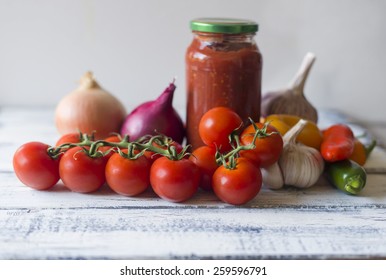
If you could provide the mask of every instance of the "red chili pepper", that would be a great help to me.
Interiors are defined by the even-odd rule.
[[[333,162],[346,159],[350,157],[353,152],[355,139],[354,135],[350,127],[346,125],[342,124],[336,124],[331,126],[323,132],[323,141],[321,145],[321,153],[324,159],[329,162]]]

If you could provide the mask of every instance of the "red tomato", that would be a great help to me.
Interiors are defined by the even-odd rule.
[[[107,151],[111,151],[105,155],[107,161],[114,153],[115,153],[116,149],[110,146],[106,146],[108,145],[100,147],[97,149],[103,153],[106,153]],[[122,139],[117,135],[113,135],[104,139],[104,141],[105,141],[113,143],[117,143],[121,142]]]
[[[206,112],[201,119],[199,125],[199,134],[202,140],[206,145],[219,148],[222,151],[228,151],[231,147],[229,141],[229,136],[231,133],[242,125],[242,120],[239,115],[229,108],[225,107],[216,107]]]
[[[279,158],[283,149],[283,140],[277,129],[268,124],[266,133],[274,133],[268,136],[258,136],[255,141],[255,145],[256,147],[252,150],[244,150],[240,151],[240,155],[253,161],[262,167],[267,167],[278,161]],[[248,145],[252,143],[255,132],[253,125],[249,125],[241,134],[240,139],[242,145]],[[259,129],[263,128],[264,124],[262,123],[256,123],[256,125]]]
[[[198,188],[200,179],[200,170],[190,159],[172,160],[165,157],[160,158],[156,159],[152,165],[150,172],[150,180],[152,188],[157,195],[166,200],[173,202],[181,202],[189,199],[195,194]]]
[[[139,194],[143,192],[147,189],[150,184],[150,173],[151,161],[143,155],[137,159],[130,159],[122,157],[120,154],[116,153],[117,154],[112,155],[108,161],[106,167],[105,172],[107,184],[109,185],[112,190],[119,194],[127,196],[134,196]]]
[[[66,187],[75,192],[86,193],[93,192],[99,189],[105,182],[105,173],[106,159],[103,157],[97,157],[95,158],[91,157],[84,152],[81,147],[74,147],[65,152],[60,161],[59,170],[60,177]]]
[[[110,136],[104,139],[104,141],[116,143],[118,143],[122,141],[122,138],[118,135],[113,135],[111,136]]]
[[[222,165],[216,170],[213,176],[213,189],[217,197],[224,202],[234,205],[242,205],[253,199],[260,191],[262,183],[262,177],[260,169],[250,161],[248,159],[238,158],[236,168],[234,169],[227,169]]]
[[[213,190],[212,185],[212,177],[215,171],[218,167],[215,157],[216,151],[215,147],[203,146],[193,151],[192,155],[190,156],[190,160],[192,161],[199,167],[201,175],[200,183],[200,187],[205,190],[209,191]]]
[[[66,143],[80,143],[82,141],[80,133],[69,133],[61,136],[58,140],[55,145],[58,146],[59,146]]]
[[[54,159],[50,157],[47,151],[49,147],[47,144],[36,142],[30,142],[21,146],[15,153],[13,159],[13,167],[16,175],[21,182],[27,186],[39,190],[46,190],[54,186],[59,181],[59,159]]]

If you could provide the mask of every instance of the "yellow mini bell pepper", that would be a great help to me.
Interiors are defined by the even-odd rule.
[[[296,140],[301,143],[319,150],[323,139],[322,133],[315,123],[309,120],[307,124],[304,128],[300,133]],[[273,114],[266,117],[265,121],[267,121],[279,131],[282,136],[300,120],[300,117],[292,115],[280,114]]]

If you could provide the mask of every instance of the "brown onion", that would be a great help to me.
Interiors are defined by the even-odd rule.
[[[70,93],[61,100],[57,106],[55,114],[55,119],[56,127],[61,135],[74,132],[80,132],[88,134],[95,133],[95,137],[99,139],[104,138],[115,132],[119,132],[124,119],[126,115],[126,110],[122,103],[114,96],[99,86],[91,72],[86,72],[80,81],[80,85],[77,89]]]

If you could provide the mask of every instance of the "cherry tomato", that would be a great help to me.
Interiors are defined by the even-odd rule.
[[[150,179],[151,185],[154,191],[159,197],[172,202],[180,202],[185,201],[192,197],[196,192],[198,188],[200,179],[200,169],[190,160],[185,158],[180,160],[171,160],[165,157],[157,158],[152,165],[150,172]]]
[[[262,183],[262,177],[260,169],[249,160],[244,158],[237,158],[236,169],[227,169],[222,165],[214,173],[212,182],[214,191],[217,197],[224,202],[234,205],[242,205],[253,199],[260,191]]]
[[[283,149],[283,140],[281,136],[275,127],[268,125],[266,132],[271,135],[267,136],[258,136],[255,141],[255,148],[251,150],[242,150],[240,153],[241,156],[249,159],[253,161],[262,167],[267,167],[278,161],[279,158]],[[241,134],[240,139],[242,145],[248,145],[252,143],[255,131],[253,125],[249,125]],[[264,123],[256,123],[256,126],[260,129],[264,127]]]
[[[122,141],[122,139],[120,135],[112,135],[104,139],[104,141],[116,143],[118,143]]]
[[[117,153],[111,156],[107,163],[105,171],[106,179],[107,183],[113,191],[119,194],[127,196],[134,196],[139,194],[143,192],[147,189],[150,184],[150,173],[151,161],[143,155],[137,159],[129,159],[124,157]]]
[[[199,167],[201,175],[200,183],[200,187],[205,190],[210,191],[212,190],[212,177],[218,166],[215,158],[216,150],[214,147],[206,146],[202,146],[193,151],[190,157],[191,162],[192,161]]]
[[[13,159],[13,167],[16,175],[21,182],[27,186],[39,190],[46,190],[54,186],[59,181],[59,159],[53,159],[47,152],[49,145],[39,142],[30,142],[21,146],[15,153]]]
[[[105,156],[106,160],[107,160],[115,153],[116,149],[110,146],[102,146],[97,149],[106,155]],[[113,135],[104,139],[104,141],[110,142],[113,143],[117,143],[121,142],[122,139],[121,138],[119,135]],[[111,151],[109,153],[105,154],[107,152],[107,151]]]
[[[199,125],[199,134],[202,140],[206,145],[219,148],[222,151],[228,151],[231,147],[229,141],[229,136],[231,133],[242,125],[242,120],[239,115],[229,108],[225,107],[216,107],[206,112],[201,119]]]
[[[105,182],[105,173],[106,159],[103,157],[91,157],[79,147],[74,147],[65,152],[60,161],[59,170],[60,177],[66,187],[75,192],[86,193],[93,192],[99,189]]]
[[[61,136],[56,143],[55,146],[59,146],[66,143],[80,143],[82,141],[80,133],[69,133]]]

